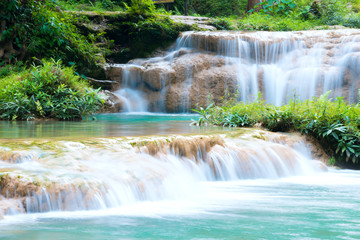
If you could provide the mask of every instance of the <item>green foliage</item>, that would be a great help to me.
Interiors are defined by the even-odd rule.
[[[127,13],[131,15],[143,16],[150,16],[154,15],[155,11],[156,10],[155,5],[152,0],[131,0],[131,4],[129,7],[125,2],[124,4],[127,10]]]
[[[281,131],[283,132],[288,131],[293,127],[296,120],[293,115],[288,109],[284,110],[280,110],[276,108],[270,107],[274,109],[268,109],[268,112],[264,113],[263,112],[262,121],[263,126],[270,130],[271,131],[277,132]]]
[[[248,16],[239,21],[238,26],[239,30],[250,31],[289,31],[308,30],[319,24],[315,21],[309,21],[299,20],[289,17],[273,16],[256,13]]]
[[[229,19],[223,18],[215,18],[217,19],[213,19],[210,23],[210,25],[214,26],[217,30],[235,30],[237,29],[233,27],[231,21],[227,20]]]
[[[161,15],[147,16],[146,17],[126,14],[122,16],[113,16],[113,18],[108,20],[112,25],[113,30],[109,30],[108,33],[109,38],[115,39],[114,44],[123,47],[119,52],[114,52],[109,58],[117,62],[126,62],[133,58],[146,57],[158,48],[165,48],[172,44],[176,39],[181,31],[195,30],[194,28],[188,25],[173,22],[168,16]]]
[[[354,164],[359,163],[360,151],[360,104],[350,105],[344,102],[342,98],[338,98],[334,101],[328,98],[329,92],[317,98],[309,100],[301,101],[294,99],[284,106],[278,107],[266,104],[258,98],[257,102],[251,103],[240,103],[229,105],[225,103],[223,106],[210,106],[205,110],[195,111],[201,115],[198,125],[207,123],[224,126],[241,127],[252,126],[257,123],[271,131],[288,131],[295,130],[314,137],[319,141],[328,152],[332,153],[337,161],[350,162]]]
[[[19,61],[14,64],[8,64],[0,63],[0,79],[15,73],[18,73],[25,70],[25,66],[23,62]]]
[[[18,74],[11,75],[0,80],[0,119],[19,120],[27,120],[35,118],[54,118],[64,120],[73,120],[80,119],[84,116],[88,116],[94,114],[101,106],[102,102],[96,91],[92,90],[85,81],[76,75],[73,68],[67,67],[62,67],[60,61],[43,61],[42,66],[33,66],[31,69],[23,71]]]
[[[254,9],[252,9],[248,12],[254,12],[254,11],[259,9],[259,12],[271,15],[283,15],[288,16],[291,12],[296,6],[296,4],[294,0],[265,0],[255,5]]]
[[[80,71],[86,74],[90,74],[96,70],[101,72],[99,64],[105,62],[102,55],[103,51],[96,46],[85,36],[81,35],[74,23],[77,19],[74,16],[62,11],[57,11],[55,3],[50,0],[41,1],[35,0],[25,1],[27,0],[6,0],[5,3],[0,3],[0,7],[7,7],[6,14],[1,16],[5,19],[6,33],[2,35],[2,41],[13,46],[10,57],[2,60],[9,62],[13,62],[17,60],[27,60],[47,58],[61,59],[65,64],[72,63],[76,63]]]
[[[317,26],[342,25],[349,27],[359,27],[359,16],[352,12],[358,8],[360,9],[360,4],[358,0],[347,1],[343,0],[292,0],[267,0],[258,4],[248,12],[253,13],[258,12],[252,15],[268,16],[268,18],[256,16],[248,16],[243,19],[244,25],[239,27],[245,30],[267,30],[271,31],[276,30],[284,30],[288,31],[293,30],[305,30]],[[263,21],[267,18],[267,22]]]
[[[245,12],[247,1],[245,0],[190,0],[189,3],[189,14],[198,14],[211,17],[218,16],[223,17],[221,16],[240,15]],[[175,6],[179,9],[184,13],[184,0],[175,0]]]
[[[321,20],[323,24],[330,25],[337,25],[342,23],[342,20],[347,11],[347,3],[346,1],[328,0],[321,0],[318,8],[321,16]]]
[[[125,3],[129,5],[130,4],[130,0],[81,0],[57,0],[57,4],[64,10],[79,11],[122,11]]]
[[[333,166],[335,165],[336,161],[334,157],[331,157],[329,160],[329,164]]]
[[[360,28],[360,14],[353,14],[349,15],[343,19],[343,24],[345,27],[356,28]]]
[[[209,111],[213,105],[214,104],[211,104],[205,109],[201,107],[200,108],[199,110],[195,109],[191,109],[195,112],[201,115],[200,116],[200,117],[198,121],[198,124],[201,125],[205,123],[210,120],[209,119],[210,115],[209,116]]]
[[[351,9],[352,11],[357,13],[360,12],[360,0],[351,0],[349,1],[351,5]]]

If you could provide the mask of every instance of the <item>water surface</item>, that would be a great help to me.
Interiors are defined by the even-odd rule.
[[[356,171],[333,170],[318,175],[269,180],[261,179],[224,182],[204,182],[197,185],[197,193],[185,196],[181,199],[149,202],[142,202],[118,208],[99,211],[67,212],[57,212],[16,216],[6,216],[4,220],[0,222],[0,236],[4,239],[134,239],[306,239],[360,239],[360,194],[358,190],[360,186],[360,173]]]
[[[207,132],[206,129],[194,126],[190,126],[191,122],[198,119],[198,115],[192,114],[138,113],[113,113],[111,114],[102,114],[96,115],[94,120],[72,121],[0,121],[0,138],[12,139],[17,138],[48,138],[71,137],[77,138],[90,137],[111,137],[130,136],[153,135],[180,134]]]

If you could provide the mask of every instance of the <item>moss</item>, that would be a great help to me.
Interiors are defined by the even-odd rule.
[[[144,17],[140,16],[136,16],[121,12],[105,12],[101,13],[87,12],[71,12],[80,19],[89,19],[84,21],[78,21],[77,26],[81,31],[83,35],[87,35],[91,34],[95,35],[101,35],[97,44],[104,44],[111,50],[106,52],[106,58],[108,62],[125,63],[134,58],[142,58],[150,56],[155,50],[169,47],[176,39],[181,31],[195,30],[196,26],[191,26],[173,22],[168,16],[160,15],[152,15]]]

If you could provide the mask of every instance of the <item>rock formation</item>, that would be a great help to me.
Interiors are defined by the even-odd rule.
[[[185,32],[167,53],[147,59],[137,59],[128,64],[110,65],[107,70],[108,78],[118,83],[113,84],[113,90],[126,89],[142,92],[142,100],[147,111],[174,112],[187,112],[199,106],[205,107],[212,101],[219,103],[226,97],[234,97],[242,101],[251,101],[257,96],[257,92],[261,91],[266,101],[273,104],[280,105],[284,103],[294,94],[301,99],[305,99],[320,95],[330,90],[332,91],[331,97],[343,96],[345,100],[353,102],[358,99],[360,59],[360,49],[357,44],[360,40],[360,33],[356,30],[342,29],[338,30],[295,32]]]

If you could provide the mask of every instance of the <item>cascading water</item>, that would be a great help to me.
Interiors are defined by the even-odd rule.
[[[141,67],[134,65],[127,65],[122,67],[122,87],[113,93],[122,101],[123,107],[123,112],[146,112],[148,103],[145,97],[145,93],[141,90],[145,87],[141,85],[141,73],[137,70]]]
[[[331,90],[331,97],[343,96],[346,101],[354,102],[358,99],[360,59],[360,49],[358,45],[360,34],[358,30],[333,30],[298,32],[185,32],[178,39],[173,48],[163,56],[141,60],[136,60],[129,64],[118,66],[110,66],[108,70],[109,77],[120,82],[121,89],[125,87],[130,83],[135,84],[133,88],[145,94],[144,98],[149,101],[148,110],[153,111],[184,112],[199,105],[206,106],[212,100],[219,101],[226,95],[236,96],[240,101],[253,101],[260,90],[268,103],[280,105],[295,96],[300,99],[308,99]],[[125,78],[124,73],[133,66],[134,75]]]
[[[43,125],[31,129],[30,135],[22,135],[24,124],[15,130],[17,138],[52,137],[51,141],[38,139],[16,140],[1,140],[0,152],[0,239],[68,239],[76,237],[83,239],[232,239],[236,236],[245,239],[359,239],[359,172],[335,169],[324,165],[326,153],[308,144],[299,136],[268,132],[256,129],[227,130],[203,129],[173,128],[187,123],[171,123],[164,121],[151,124],[155,117],[170,118],[168,114],[148,114],[149,118],[129,119],[120,123],[111,118],[112,125],[95,122],[95,126],[73,123],[73,129],[63,124],[62,131],[79,133],[79,129],[88,133],[73,141],[53,137],[55,126],[49,123],[48,135],[33,135],[42,132]],[[184,33],[169,52],[162,56],[109,67],[108,72],[112,79],[119,82],[114,92],[122,101],[123,111],[185,112],[199,104],[206,106],[210,100],[220,101],[221,97],[232,95],[243,101],[252,101],[259,90],[269,103],[282,104],[293,94],[303,99],[332,90],[332,96],[343,96],[350,101],[356,100],[359,81],[360,49],[358,45],[360,33],[354,30],[337,30],[284,33],[196,32]],[[185,136],[151,137],[130,137],[135,135],[172,134],[180,132],[189,134]],[[123,120],[133,114],[114,114]],[[10,132],[2,131],[3,137],[8,139]],[[69,138],[57,131],[58,137]],[[6,125],[5,129],[10,129],[16,124]],[[120,130],[113,125],[123,126]],[[195,133],[206,135],[189,135]]]
[[[7,214],[60,211],[91,210],[112,208],[135,203],[139,201],[152,201],[170,199],[176,199],[195,194],[199,183],[210,181],[231,181],[245,179],[256,179],[263,178],[272,179],[300,175],[313,175],[327,168],[318,161],[311,160],[311,154],[302,142],[296,142],[290,146],[273,142],[224,139],[220,137],[204,136],[179,137],[168,138],[160,137],[148,139],[114,139],[90,140],[84,143],[63,141],[56,142],[53,147],[39,145],[32,150],[22,151],[12,151],[5,149],[0,152],[2,174],[0,181],[1,192],[0,209],[2,213]]]

